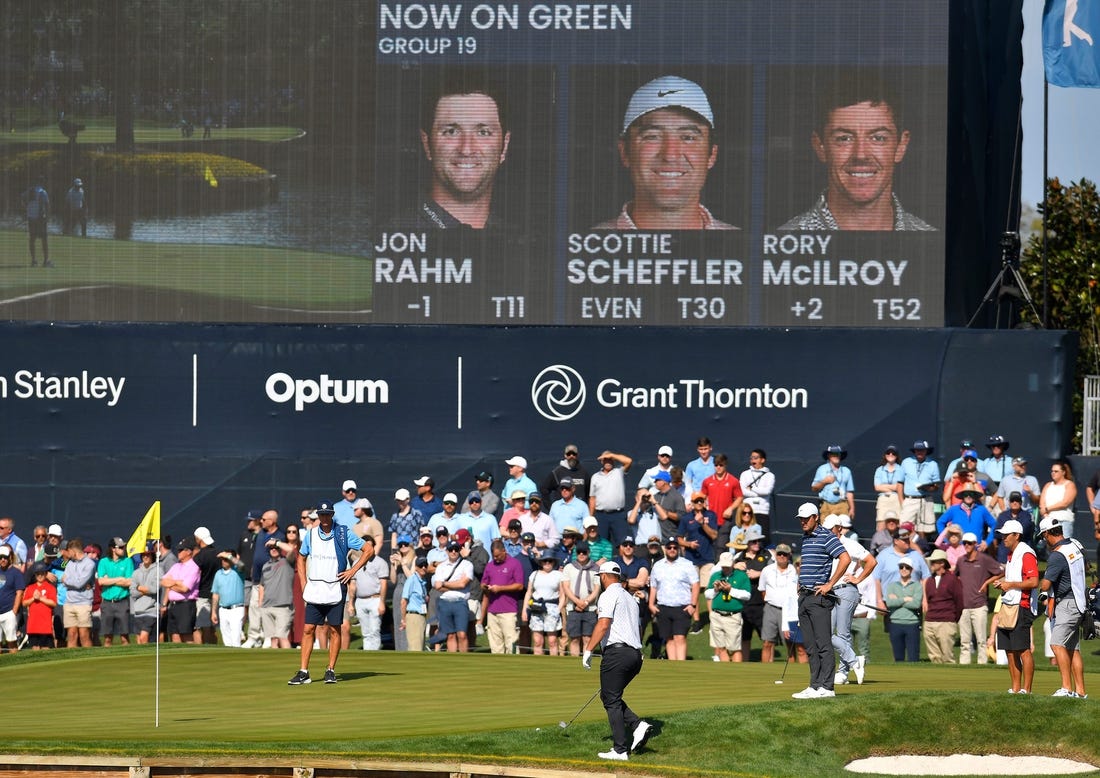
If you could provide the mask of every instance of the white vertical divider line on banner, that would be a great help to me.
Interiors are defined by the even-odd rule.
[[[198,360],[197,353],[193,353],[192,368],[192,426],[197,427],[197,383]]]
[[[462,430],[462,414],[463,410],[462,405],[462,376],[463,360],[460,355],[457,359],[457,416],[456,421],[458,430]]]

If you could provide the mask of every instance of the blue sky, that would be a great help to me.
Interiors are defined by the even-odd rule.
[[[1076,181],[1084,177],[1100,184],[1100,144],[1096,140],[1100,126],[1100,89],[1070,89],[1051,86],[1049,92],[1048,176],[1057,176],[1064,181]],[[1043,180],[1043,65],[1041,39],[1041,21],[1043,0],[1024,0],[1024,14],[1025,28],[1023,40],[1024,65],[1022,77],[1023,103],[1023,145],[1021,198],[1023,202],[1034,205],[1041,200]]]

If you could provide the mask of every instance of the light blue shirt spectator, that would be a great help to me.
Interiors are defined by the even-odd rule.
[[[849,468],[842,465],[834,469],[829,462],[825,462],[817,468],[811,484],[819,482],[828,475],[834,475],[835,482],[828,484],[820,490],[819,496],[822,501],[832,504],[840,503],[846,500],[846,495],[850,492],[854,492],[854,486],[852,474]]]
[[[929,458],[920,463],[914,455],[904,459],[901,464],[904,485],[903,490],[905,497],[923,497],[930,494],[938,496],[936,492],[922,491],[917,486],[942,482],[938,463]],[[914,567],[914,577],[916,577],[916,571]]]

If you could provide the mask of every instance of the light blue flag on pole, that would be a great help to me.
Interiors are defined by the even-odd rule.
[[[1046,0],[1043,14],[1042,35],[1046,81],[1051,84],[1064,87],[1085,87],[1100,88],[1100,0]]]

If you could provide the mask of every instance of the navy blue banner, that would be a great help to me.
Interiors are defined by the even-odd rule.
[[[764,447],[789,499],[808,497],[809,478],[826,444],[846,446],[861,498],[871,493],[870,475],[886,443],[907,447],[916,438],[930,439],[947,459],[961,436],[1010,435],[1014,450],[1039,460],[1062,454],[1071,432],[1065,414],[1075,339],[1068,333],[1028,332],[813,330],[680,331],[665,329],[160,326],[8,324],[0,327],[0,430],[4,443],[5,509],[23,523],[57,519],[99,534],[123,534],[155,498],[163,501],[166,521],[215,525],[259,504],[290,510],[335,494],[343,478],[361,479],[363,492],[387,511],[394,489],[430,472],[444,491],[466,491],[483,467],[506,481],[505,459],[517,453],[528,458],[537,480],[555,466],[565,442],[578,444],[587,467],[604,448],[625,452],[644,470],[660,445],[671,445],[681,466],[692,460],[695,439],[706,434],[737,463],[754,447]],[[973,381],[990,354],[1011,353],[1018,368],[999,375],[996,393],[977,391]]]

